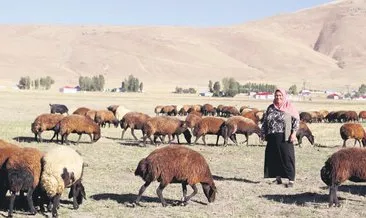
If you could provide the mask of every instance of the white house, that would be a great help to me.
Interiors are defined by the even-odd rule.
[[[274,99],[274,94],[271,92],[257,92],[254,96],[255,99]]]
[[[59,90],[60,92],[65,93],[77,93],[78,90],[77,87],[65,86],[63,88],[62,86]]]

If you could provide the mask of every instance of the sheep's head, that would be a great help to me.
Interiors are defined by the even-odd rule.
[[[322,181],[327,185],[330,186],[331,184],[331,168],[329,164],[327,163],[326,162],[325,166],[322,167],[320,172]]]
[[[139,176],[145,181],[153,181],[154,179],[153,173],[152,166],[150,162],[150,161],[145,158],[141,159],[134,173],[136,175],[134,176]]]
[[[314,146],[314,136],[313,135],[309,135],[308,139],[312,146],[313,144]]]
[[[210,203],[213,202],[214,202],[216,195],[217,190],[215,185],[213,183],[211,186],[208,184],[202,184],[203,191],[206,197]]]
[[[192,136],[189,130],[187,128],[183,133],[185,138],[187,142],[187,143],[191,144],[191,140]]]
[[[98,132],[97,130],[93,135],[93,142],[94,142],[98,141],[101,137],[100,128]]]
[[[115,127],[117,128],[119,124],[119,120],[118,119],[114,119],[112,122]]]

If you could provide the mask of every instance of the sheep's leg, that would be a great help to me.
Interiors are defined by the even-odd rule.
[[[142,185],[140,189],[137,197],[134,203],[137,205],[141,206],[139,203],[140,200],[142,195],[146,189],[150,184],[152,182],[146,182],[146,183]]]
[[[135,135],[134,132],[134,128],[131,128],[131,133],[135,140],[139,140],[138,139]]]
[[[163,197],[162,190],[163,192],[163,189],[167,186],[162,183],[161,182],[156,191],[158,196],[160,199],[163,206],[164,207],[168,206],[167,205],[167,204],[164,198]]]
[[[168,143],[169,145],[172,141],[172,135],[168,134]]]
[[[248,145],[248,133],[244,133],[244,135],[246,139],[244,142],[246,142],[247,147]]]
[[[79,189],[75,186],[77,186],[77,182],[72,185],[73,189],[72,187],[73,201],[73,207],[75,210],[79,208],[79,206],[77,202],[77,197],[79,193]]]
[[[56,131],[54,131],[54,135],[53,136],[50,140],[50,142],[52,142],[55,136],[59,134],[56,133]]]
[[[205,146],[206,144],[205,136],[207,135],[203,135],[202,138],[202,139],[204,143]]]
[[[224,146],[227,146],[228,138],[228,136],[226,134],[224,137]]]
[[[180,144],[179,137],[179,135],[176,135],[178,144]],[[174,138],[174,135],[173,136]]]
[[[10,201],[9,208],[8,217],[12,217],[12,216],[14,205],[16,194],[16,192],[12,191],[11,192]]]
[[[121,139],[122,140],[124,136],[125,132],[128,128],[127,126],[126,128],[125,128],[122,130]],[[131,131],[132,133],[132,128]],[[136,138],[136,140],[137,140],[137,139]]]
[[[187,197],[185,197],[184,203],[187,204],[190,199],[196,195],[198,191],[196,185],[195,184],[191,185],[191,186],[193,190],[193,193]]]
[[[335,198],[334,196],[336,195],[335,186],[333,183],[329,188],[329,207],[332,207],[334,202]]]
[[[38,134],[39,138],[39,142],[43,142],[42,141],[41,133],[43,132],[39,132]]]
[[[340,205],[337,195],[338,187],[338,185],[334,185],[334,190],[333,201],[335,205],[335,206],[339,207]]]
[[[35,140],[36,141],[38,142],[37,134],[36,133],[34,134],[35,138],[34,136]]]
[[[343,143],[343,147],[346,147],[346,140],[344,140]]]
[[[146,143],[147,135],[144,135],[143,138],[143,144],[146,148]]]
[[[60,198],[61,194],[57,194],[53,197],[52,201],[53,199],[52,216],[53,217],[57,217],[58,215],[57,210],[59,206],[60,200]]]
[[[33,197],[32,199],[34,190],[33,188],[29,188],[27,194],[27,198],[28,204],[30,211],[31,214],[34,215],[37,213],[37,212],[34,206],[33,201]]]
[[[196,144],[198,140],[201,136],[199,135],[197,135],[195,140],[194,143],[195,144]]]
[[[92,144],[93,142],[93,138],[91,133],[89,134],[88,134],[90,138]],[[81,137],[81,133],[79,138],[80,140]]]
[[[216,146],[218,146],[218,143],[220,135],[217,135]]]
[[[236,134],[232,134],[230,137],[230,139],[235,143],[233,144],[238,145],[236,137]]]
[[[79,137],[76,144],[78,145],[80,140],[82,136],[81,132],[79,135],[78,133]],[[92,138],[90,133],[89,135],[91,139],[91,143],[92,142]]]
[[[183,182],[182,185],[183,196],[182,201],[184,202],[186,198],[187,194],[187,184]]]

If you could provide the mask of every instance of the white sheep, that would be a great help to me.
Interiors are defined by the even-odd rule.
[[[83,158],[76,151],[69,147],[64,146],[60,146],[49,151],[44,155],[43,160],[43,170],[40,183],[49,198],[49,210],[53,203],[52,212],[52,216],[55,217],[57,216],[57,209],[59,206],[61,196],[65,188],[71,188],[70,195],[72,191],[73,201],[73,205],[74,209],[78,209],[78,205],[82,203],[82,198],[86,196],[84,188],[81,182],[83,173]]]

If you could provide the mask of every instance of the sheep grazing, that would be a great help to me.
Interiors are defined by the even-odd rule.
[[[202,139],[204,143],[205,146],[206,144],[205,136],[208,134],[218,135],[217,136],[216,145],[218,145],[219,136],[221,135],[221,126],[224,124],[225,120],[221,118],[213,117],[204,117],[196,124],[193,130],[193,135],[197,137],[196,138],[194,144],[196,144],[199,138],[202,136]]]
[[[4,208],[3,207],[5,206],[3,201],[5,198],[7,190],[7,172],[5,169],[5,163],[12,154],[17,153],[22,149],[18,146],[7,142],[2,140],[0,140],[0,207]]]
[[[96,116],[97,111],[95,110],[90,110],[88,111],[87,111],[85,116],[90,118],[90,119],[94,121]]]
[[[306,112],[302,112],[298,115],[300,116],[300,120],[307,123],[312,123],[312,117],[310,113]]]
[[[169,143],[171,143],[173,134],[174,135],[178,135],[177,136],[182,133],[183,133],[186,138],[187,142],[190,143],[190,139],[189,135],[185,133],[188,127],[187,126],[185,122],[176,118],[170,117],[165,117],[160,116],[158,117],[152,117],[147,120],[143,127],[143,145],[146,146],[146,139],[149,138],[152,144],[156,144],[155,143],[151,137],[151,136],[155,135],[162,136],[168,135],[169,141]]]
[[[8,181],[8,188],[11,193],[10,200],[8,217],[12,217],[14,205],[16,194],[21,191],[26,191],[28,204],[31,214],[36,214],[36,210],[34,206],[32,197],[34,191],[38,185],[40,179],[41,173],[41,161],[43,154],[38,149],[32,148],[23,148],[9,156],[6,165],[6,169]]]
[[[343,139],[343,147],[346,147],[346,140],[351,138],[355,138],[354,147],[356,144],[358,141],[361,148],[361,140],[364,147],[366,144],[366,134],[364,129],[361,124],[357,123],[346,123],[341,126],[340,131],[341,138]]]
[[[206,116],[210,115],[215,116],[216,113],[216,109],[213,105],[209,104],[204,104],[201,109],[202,114]]]
[[[224,146],[228,145],[227,144],[228,138],[230,138],[236,145],[238,144],[236,138],[235,134],[244,134],[246,138],[244,142],[246,142],[248,146],[248,137],[253,133],[257,134],[260,139],[261,139],[261,130],[257,124],[251,119],[240,116],[234,116],[227,119],[224,124],[221,128],[221,134],[224,138]]]
[[[345,148],[336,152],[329,157],[322,168],[320,172],[322,181],[329,186],[329,206],[340,206],[337,195],[338,186],[345,181],[348,180],[355,182],[366,182],[366,149],[362,148]]]
[[[125,132],[128,128],[131,128],[131,133],[135,140],[139,140],[138,139],[135,135],[133,130],[138,129],[142,130],[143,126],[150,117],[149,115],[143,113],[137,112],[127,112],[123,117],[120,122],[120,125],[123,130],[121,135],[121,139],[123,139]]]
[[[177,107],[176,105],[166,105],[168,106],[163,106],[162,110],[161,108],[161,113],[169,116],[176,116],[178,114]]]
[[[314,145],[314,136],[313,136],[311,131],[308,127],[305,121],[300,121],[300,123],[298,131],[296,132],[296,136],[298,143],[298,144],[301,148],[302,140],[302,138],[305,136],[309,141],[312,144],[310,145]]]
[[[214,202],[216,195],[216,189],[211,172],[207,163],[203,156],[197,152],[187,147],[176,145],[169,145],[160,149],[156,149],[145,158],[140,161],[135,171],[135,175],[141,177],[145,182],[145,184],[141,186],[135,204],[140,205],[139,203],[142,195],[151,182],[156,180],[160,182],[160,184],[157,190],[157,194],[160,199],[163,206],[167,206],[167,204],[163,197],[162,192],[167,185],[171,183],[181,183],[183,191],[183,203],[187,204],[190,199],[197,194],[197,189],[196,184],[201,183],[203,191],[209,202]],[[187,196],[187,185],[191,186],[194,191],[191,195]]]
[[[159,117],[160,113],[162,113],[162,110],[164,106],[160,105],[156,106],[154,109],[154,111],[157,117],[158,115]]]
[[[50,112],[51,114],[58,113],[62,114],[66,113],[68,116],[68,109],[65,105],[61,104],[49,104],[50,108]]]
[[[42,114],[38,116],[37,116],[33,123],[31,125],[31,131],[34,133],[35,137],[35,141],[40,142],[42,142],[42,138],[41,136],[42,132],[52,130],[54,131],[54,134],[53,137],[49,140],[52,141],[56,135],[58,141],[58,134],[55,130],[56,124],[65,117],[61,114]]]
[[[111,111],[107,110],[98,110],[95,116],[95,122],[101,126],[101,127],[105,127],[105,126],[107,122],[109,126],[109,128],[111,123],[116,127],[118,127],[119,121]]]
[[[86,199],[85,189],[81,182],[83,175],[84,165],[82,157],[76,151],[69,147],[63,146],[59,146],[47,152],[44,156],[42,160],[43,164],[43,169],[40,181],[40,185],[47,195],[49,199],[49,209],[52,203],[52,216],[57,218],[57,208],[59,207],[60,201],[61,196],[65,189],[66,188],[71,188],[70,193],[68,198],[73,197],[73,208],[77,210],[79,206],[82,202],[82,198]]]
[[[358,115],[359,121],[363,122],[364,121],[366,120],[366,111],[360,111]]]
[[[73,114],[84,115],[85,116],[86,115],[89,110],[90,112],[90,109],[85,107],[80,107],[76,109],[73,113]]]
[[[68,139],[68,135],[71,133],[77,133],[79,136],[77,143],[78,144],[82,135],[83,134],[87,134],[90,136],[91,142],[96,142],[101,136],[101,131],[99,125],[97,124],[87,116],[77,115],[69,115],[64,118],[57,124],[56,128],[59,132],[61,136],[61,141],[62,145],[64,142],[69,145]]]
[[[195,126],[202,118],[202,114],[198,112],[194,112],[196,111],[189,113],[186,118],[185,120],[187,124],[187,127],[191,129],[192,130]]]
[[[126,113],[130,112],[130,110],[121,105],[112,105],[106,108],[108,109],[108,110],[113,112],[113,113],[115,116],[117,120],[121,120]]]

